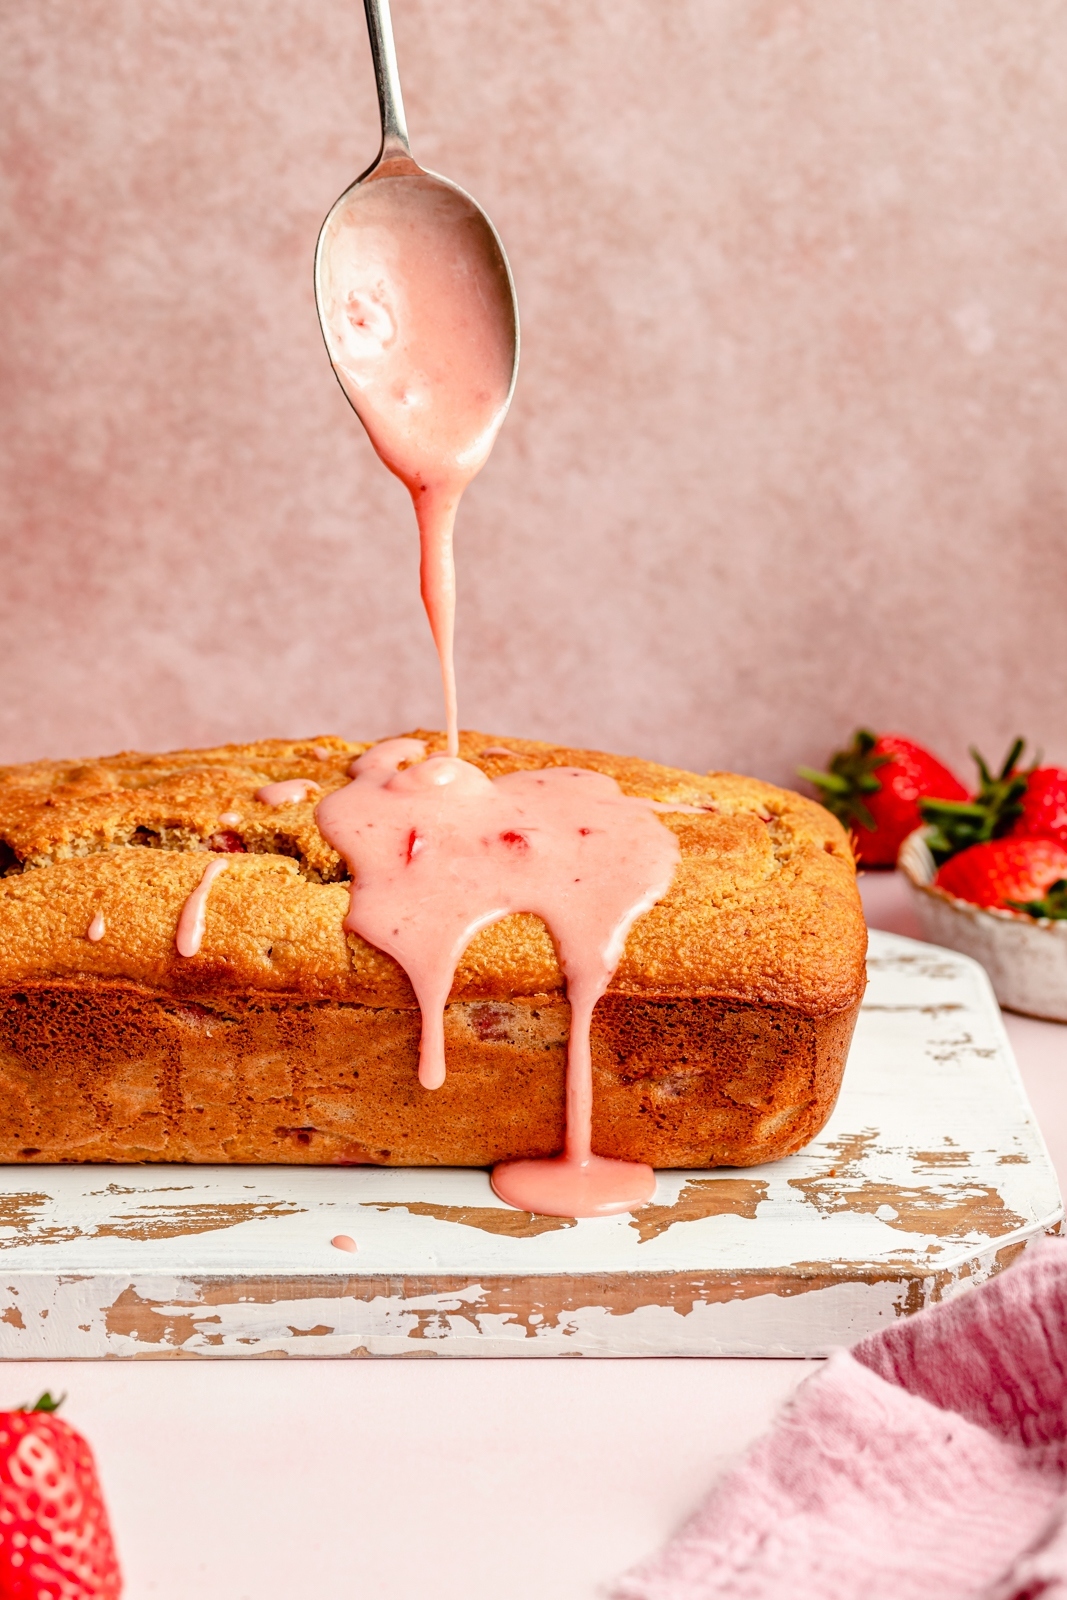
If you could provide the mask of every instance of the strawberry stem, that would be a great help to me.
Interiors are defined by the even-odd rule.
[[[974,844],[987,842],[1008,833],[1023,809],[1022,801],[1036,761],[1024,770],[1018,767],[1026,742],[1019,736],[1013,742],[998,772],[995,776],[978,750],[972,747],[970,752],[977,766],[980,782],[977,794],[970,801],[951,801],[926,798],[919,801],[920,814],[930,830],[926,841],[937,866]]]
[[[851,747],[833,755],[828,772],[822,772],[806,767],[797,768],[798,774],[817,789],[821,803],[847,827],[857,824],[873,832],[876,821],[861,796],[877,794],[883,786],[874,772],[893,758],[889,753],[872,754],[877,736],[868,729],[860,729],[855,733]]]
[[[39,1397],[33,1406],[23,1406],[16,1408],[23,1411],[34,1412],[53,1413],[59,1410],[67,1398],[65,1393],[55,1399],[50,1392],[46,1390]]]

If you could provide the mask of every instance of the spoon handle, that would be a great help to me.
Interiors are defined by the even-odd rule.
[[[391,21],[389,0],[364,0],[381,117],[382,143],[379,162],[391,155],[404,155],[410,159],[410,149]]]

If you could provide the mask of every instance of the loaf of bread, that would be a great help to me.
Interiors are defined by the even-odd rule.
[[[141,1162],[145,1161],[485,1166],[504,1158],[549,1155],[562,1147],[568,1006],[553,943],[539,918],[516,914],[478,935],[461,961],[446,1014],[447,1082],[431,1093],[416,1080],[420,1018],[407,977],[391,958],[341,928],[350,901],[345,867],[315,826],[317,794],[279,807],[254,798],[261,785],[294,778],[311,779],[324,794],[346,782],[350,762],[367,747],[326,737],[80,762],[41,761],[0,771],[0,1162]],[[705,777],[617,756],[465,733],[460,753],[492,776],[515,770],[574,764],[610,774],[626,793],[708,809],[661,815],[680,841],[681,859],[670,893],[633,927],[619,968],[593,1019],[593,1151],[667,1168],[758,1164],[798,1150],[824,1125],[836,1098],[864,985],[866,935],[848,840],[839,823],[817,804],[757,780],[716,772]],[[190,958],[175,950],[178,917],[208,862],[205,851],[229,856],[209,895],[202,947]],[[441,735],[419,733],[431,751],[444,747]]]

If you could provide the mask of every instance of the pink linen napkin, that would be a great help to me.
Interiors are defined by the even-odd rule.
[[[951,1600],[1067,1600],[1067,1241],[1051,1240],[1029,1248],[1016,1264],[981,1288],[911,1317],[833,1357],[802,1385],[769,1433],[758,1441],[665,1550],[620,1581],[611,1593],[615,1600]]]

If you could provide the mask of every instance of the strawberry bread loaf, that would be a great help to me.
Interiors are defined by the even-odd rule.
[[[342,927],[350,899],[346,866],[316,826],[315,804],[348,781],[349,766],[368,746],[327,738],[0,768],[0,1162],[214,1162],[481,1166],[561,1149],[568,1008],[556,953],[543,921],[515,914],[478,934],[460,961],[445,1018],[447,1077],[441,1089],[424,1090],[416,1078],[420,1014],[407,976],[390,957]],[[489,774],[575,765],[611,775],[625,793],[687,808],[660,813],[682,852],[669,893],[637,921],[593,1022],[593,1151],[658,1167],[748,1166],[796,1151],[822,1127],[835,1102],[864,985],[865,929],[848,840],[842,826],[818,804],[762,782],[721,772],[703,776],[610,755],[464,733],[460,754]],[[419,734],[431,752],[443,748],[440,734]],[[210,861],[226,864],[211,883]]]

